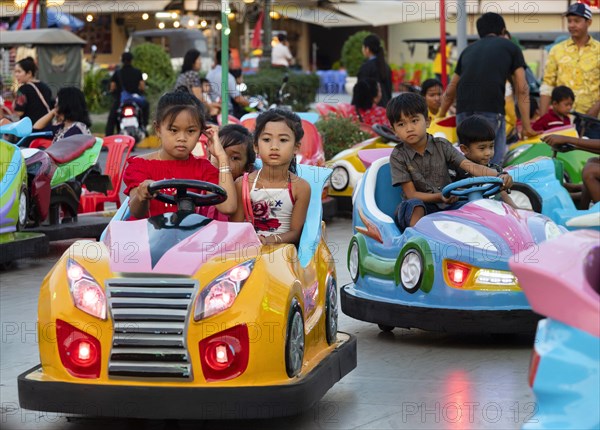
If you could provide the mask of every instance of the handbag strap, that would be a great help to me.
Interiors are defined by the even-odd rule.
[[[242,183],[242,202],[244,211],[245,219],[248,222],[254,224],[254,219],[252,207],[252,203],[250,198],[249,185],[249,174],[244,172]]]
[[[32,86],[36,92],[45,107],[46,107],[48,113],[49,112],[52,110],[49,107],[49,106],[45,99],[37,87],[37,86],[30,82],[31,83],[27,83]]]

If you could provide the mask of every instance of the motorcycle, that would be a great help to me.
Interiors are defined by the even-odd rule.
[[[74,135],[56,142],[45,150],[26,148],[21,151],[24,157],[27,170],[29,196],[27,208],[28,226],[34,227],[42,224],[47,220],[49,225],[54,225],[76,221],[81,193],[83,183],[91,191],[107,192],[110,182],[109,176],[96,174],[93,168],[97,161],[102,147],[102,139],[86,135]]]
[[[289,80],[289,76],[286,73],[283,78],[282,83],[277,92],[274,103],[270,104],[269,103],[266,95],[262,94],[252,96],[248,96],[250,110],[261,113],[273,109],[277,108],[292,111],[292,106],[284,103],[290,98],[291,94],[285,92]],[[243,93],[247,90],[247,86],[241,83],[238,89]]]
[[[134,138],[136,144],[143,140],[146,136],[146,131],[143,125],[143,116],[142,109],[137,98],[135,97],[130,97],[123,100],[120,105],[117,112],[117,119],[119,126],[120,134],[130,136]]]

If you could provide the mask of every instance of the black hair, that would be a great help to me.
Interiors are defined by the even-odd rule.
[[[200,52],[196,49],[190,49],[185,53],[182,68],[181,73],[184,73],[188,71],[193,70],[194,65],[196,61],[200,56]]]
[[[575,95],[574,93],[569,87],[565,86],[558,86],[553,89],[551,96],[551,101],[559,103],[560,102],[567,99],[575,100]]]
[[[300,142],[304,136],[304,132],[301,118],[293,112],[281,109],[273,109],[262,113],[257,117],[254,135],[254,145],[258,147],[258,141],[268,122],[283,122],[291,129],[294,134],[295,142],[296,145],[300,145]],[[289,169],[292,173],[296,173],[296,158],[293,156]]]
[[[218,50],[216,53],[216,63],[220,65],[222,64],[222,50]],[[229,49],[228,53],[230,57],[231,55],[231,51]]]
[[[129,65],[132,63],[133,59],[133,55],[129,52],[124,52],[121,57],[121,60],[124,65]]]
[[[474,143],[494,141],[496,137],[495,131],[490,122],[486,118],[476,115],[468,117],[458,125],[457,130],[458,139],[460,144],[468,146]]]
[[[373,101],[377,93],[373,94],[373,90],[371,86],[366,80],[359,80],[355,85],[353,89],[353,94],[351,104],[355,106],[358,109],[366,110],[371,109],[373,105]],[[376,84],[377,82],[375,80],[371,80]],[[377,91],[377,87],[375,85],[375,91]]]
[[[484,14],[478,19],[476,24],[479,36],[482,38],[490,34],[494,34],[500,36],[506,31],[506,25],[504,20],[502,16],[496,13],[489,12]]]
[[[253,147],[253,134],[244,126],[236,124],[230,124],[222,127],[219,131],[219,138],[224,149],[232,146],[243,145],[246,149],[247,162],[243,169],[246,171],[251,171],[256,160],[256,154]]]
[[[377,64],[377,68],[379,73],[379,79],[382,83],[387,80],[387,66],[384,55],[384,50],[381,44],[380,38],[374,34],[369,34],[363,41],[363,46],[367,48],[375,55]]]
[[[408,83],[403,82],[399,84],[399,90],[401,93],[404,92],[414,93],[419,94],[419,90],[414,86],[413,85]]]
[[[280,42],[282,43],[288,40],[286,35],[282,33],[277,36],[277,37],[279,41]]]
[[[411,117],[419,114],[423,115],[426,120],[429,114],[427,105],[424,97],[419,94],[406,92],[408,93],[403,93],[397,96],[390,101],[387,106],[386,113],[388,120],[392,125],[399,121],[402,116]]]
[[[229,72],[232,76],[236,79],[242,76],[243,72],[243,70],[241,69],[230,69]]]
[[[26,72],[26,73],[31,72],[32,76],[36,76],[38,68],[33,58],[29,56],[29,57],[24,58],[17,62],[16,65],[19,65],[21,69]]]
[[[423,82],[421,86],[421,90],[420,94],[425,97],[429,89],[439,86],[443,91],[443,86],[441,82],[437,79],[428,79]]]
[[[63,116],[65,120],[83,122],[88,128],[91,126],[91,122],[86,103],[84,93],[79,88],[73,87],[63,87],[58,91],[57,96],[58,100],[57,107],[57,112]]]
[[[206,83],[210,83],[210,81],[208,79],[204,78],[200,78],[201,85],[205,84]]]
[[[180,112],[185,110],[189,111],[193,118],[197,118],[197,124],[202,131],[206,128],[205,112],[202,103],[193,95],[189,91],[186,86],[180,86],[174,91],[163,94],[159,100],[157,106],[155,122],[158,126],[166,122],[171,126]]]

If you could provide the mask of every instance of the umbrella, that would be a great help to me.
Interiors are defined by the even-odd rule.
[[[58,10],[55,8],[48,8],[47,11],[48,27],[69,28],[72,30],[80,30],[84,25],[83,21],[68,13]],[[28,11],[23,21],[22,29],[30,29],[32,21],[32,13]],[[36,17],[37,28],[40,28],[40,16],[37,12]],[[17,21],[9,28],[14,31],[17,27]]]

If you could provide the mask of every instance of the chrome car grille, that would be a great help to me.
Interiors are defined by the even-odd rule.
[[[180,380],[191,379],[192,373],[189,355],[186,344],[186,327],[187,317],[198,283],[190,280],[165,280],[155,279],[122,279],[106,281],[106,290],[108,302],[114,324],[113,343],[108,365],[109,377],[163,378]]]

